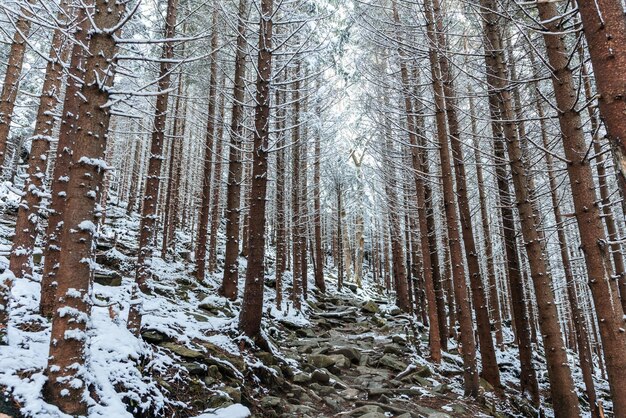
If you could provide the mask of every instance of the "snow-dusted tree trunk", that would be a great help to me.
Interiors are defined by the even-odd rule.
[[[10,263],[10,269],[16,277],[32,276],[32,256],[37,236],[41,233],[40,214],[44,200],[48,195],[44,184],[48,161],[47,155],[49,151],[55,125],[54,112],[61,99],[61,84],[63,80],[63,66],[69,58],[70,47],[63,42],[65,37],[61,29],[56,29],[53,34],[44,81],[35,123],[35,127],[31,141],[31,149],[28,160],[28,166],[24,180],[23,195],[18,210],[16,225],[16,233],[13,240]],[[65,13],[69,11],[68,1],[65,0],[61,5],[63,11],[57,15],[60,22],[64,21]]]
[[[15,30],[8,58],[7,68],[0,95],[0,175],[2,175],[7,167],[4,165],[9,163],[5,155],[7,148],[10,130],[15,104],[19,89],[27,44],[26,43],[31,27],[31,8],[36,2],[36,0],[27,0],[31,4],[26,4],[21,8],[14,24]]]
[[[208,225],[209,221],[212,180],[212,172],[214,156],[215,138],[215,124],[217,104],[217,66],[219,34],[218,21],[218,6],[214,5],[212,22],[211,49],[211,62],[209,72],[210,76],[208,98],[207,123],[204,152],[204,159],[201,192],[200,218],[198,229],[196,233],[195,262],[195,276],[198,281],[203,281],[205,276],[207,256]]]
[[[239,322],[239,328],[247,336],[253,338],[259,337],[262,316],[263,302],[263,288],[265,280],[264,260],[265,256],[266,200],[268,166],[268,147],[270,120],[270,87],[272,72],[272,38],[273,16],[273,0],[261,0],[260,9],[259,36],[257,66],[256,96],[252,183],[249,216],[249,235],[248,261],[244,294]]]
[[[569,67],[569,61],[563,32],[566,19],[561,18],[555,3],[541,3],[537,5],[540,17],[544,22],[547,29],[543,36],[551,69],[551,77],[557,105],[560,111],[558,115],[566,158],[571,162],[567,166],[572,191],[575,213],[581,236],[581,244],[587,267],[590,286],[599,322],[599,328],[604,350],[615,416],[626,416],[626,355],[626,334],[624,330],[624,311],[617,294],[612,288],[612,271],[606,237],[597,201],[590,162],[587,158],[588,146],[583,135],[581,116],[577,109],[577,89],[572,71]],[[613,109],[600,99],[600,108],[609,114]],[[621,19],[623,29],[623,11],[621,15],[608,15],[607,18]],[[614,52],[626,59],[626,49]],[[621,115],[620,123],[624,121],[623,104],[619,107]],[[603,91],[603,86],[599,88],[601,94],[611,94],[610,90]],[[624,94],[623,85],[618,94]],[[556,404],[554,413],[558,415]],[[600,68],[599,77],[603,74]],[[607,127],[611,126],[607,119]]]
[[[172,59],[174,55],[174,43],[172,39],[175,35],[178,9],[178,0],[168,0],[165,20],[164,37],[166,41],[163,43],[158,83],[158,93],[156,99],[155,111],[152,129],[148,167],[148,171],[143,198],[139,236],[139,249],[137,261],[133,302],[129,312],[128,323],[128,328],[136,334],[140,333],[141,321],[141,304],[140,295],[147,290],[146,283],[150,276],[151,261],[156,245],[156,228],[159,193],[161,182],[161,169],[164,156],[164,143],[171,78]]]
[[[61,244],[65,251],[61,252],[56,279],[58,283],[54,305],[50,347],[44,392],[46,400],[58,406],[63,412],[73,415],[86,415],[89,393],[87,372],[85,368],[85,352],[91,305],[91,287],[94,270],[94,251],[96,228],[102,209],[98,203],[103,184],[103,177],[107,167],[104,161],[110,117],[110,108],[106,106],[116,70],[116,42],[124,9],[124,2],[112,7],[107,0],[97,0],[82,7],[93,5],[93,9],[82,12],[92,14],[84,33],[88,47],[81,73],[82,84],[77,94],[66,96],[63,113],[63,124],[70,127],[63,129],[58,143],[67,145],[72,152],[67,185],[67,202],[63,215],[64,225]],[[76,43],[73,52],[77,55],[82,54],[83,43]]]
[[[244,108],[246,63],[246,27],[248,0],[240,0],[238,11],[237,38],[236,43],[233,104],[231,114],[229,158],[227,182],[226,203],[226,241],[223,282],[221,289],[222,294],[230,299],[235,299],[237,295],[238,279],[238,263],[240,236],[240,216],[242,165],[243,125],[242,121]]]

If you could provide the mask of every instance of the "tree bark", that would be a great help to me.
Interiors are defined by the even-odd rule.
[[[272,52],[273,0],[261,0],[257,68],[255,122],[253,157],[253,166],[250,208],[248,217],[249,227],[249,233],[248,264],[246,274],[246,280],[241,312],[239,320],[239,328],[244,334],[251,338],[259,337],[262,316],[263,302],[263,289],[265,278],[264,260],[265,256],[265,240],[266,200],[268,164],[267,152],[269,136],[270,112],[270,82],[272,74]]]
[[[16,233],[13,241],[9,268],[16,277],[32,277],[32,256],[37,236],[41,233],[40,214],[43,209],[45,198],[49,197],[44,183],[46,175],[49,151],[55,125],[54,112],[61,99],[61,83],[63,79],[63,65],[67,62],[71,48],[63,43],[65,37],[61,29],[54,30],[48,61],[33,134],[31,138],[31,149],[28,159],[28,166],[24,182],[23,195],[19,205],[15,229]],[[59,13],[58,18],[61,23],[64,19],[65,13],[69,12],[69,3],[65,0],[61,5],[63,12]]]
[[[212,21],[211,52],[210,78],[208,100],[208,107],[207,114],[208,116],[205,140],[200,212],[199,217],[199,225],[196,234],[195,261],[195,276],[198,281],[204,281],[207,259],[207,244],[211,194],[213,161],[215,157],[214,151],[216,143],[215,129],[217,101],[217,60],[219,33],[218,22],[218,6],[214,5]]]
[[[59,144],[68,144],[73,151],[67,187],[67,203],[63,216],[62,246],[65,250],[60,255],[57,276],[58,286],[51,332],[51,340],[47,367],[45,373],[47,377],[43,390],[45,399],[69,415],[86,415],[89,389],[81,371],[85,363],[87,341],[88,337],[86,331],[91,309],[91,288],[94,271],[94,242],[98,220],[101,215],[98,205],[104,174],[107,168],[104,160],[110,116],[110,108],[104,106],[109,100],[109,88],[112,84],[115,73],[116,34],[105,31],[85,30],[90,51],[85,57],[80,94],[66,96],[64,108],[64,124],[71,125],[60,133],[71,138],[59,138]],[[114,28],[121,19],[124,8],[122,4],[112,7],[107,0],[97,0],[91,4],[95,7],[83,13],[92,13],[93,26],[85,29]],[[76,43],[74,53],[80,55],[83,43]]]
[[[586,262],[589,282],[598,318],[598,323],[603,345],[615,416],[626,416],[626,334],[624,330],[624,312],[617,294],[611,288],[612,275],[608,247],[594,188],[593,176],[589,160],[586,158],[588,146],[584,139],[580,114],[577,109],[577,91],[569,64],[562,28],[563,23],[555,4],[537,4],[540,18],[544,21],[547,30],[544,35],[548,58],[552,71],[552,82],[559,111],[558,115],[565,155],[569,162],[567,166],[573,197],[575,213],[581,236],[581,246]],[[614,109],[608,101],[610,90],[600,86],[600,109],[605,111],[605,117]],[[607,23],[613,17],[623,22],[623,15],[614,16],[606,9]],[[615,50],[616,58],[626,57],[626,50],[621,54]],[[585,6],[581,6],[581,15],[585,16],[583,10]],[[622,73],[616,69],[614,77]],[[626,109],[622,104],[620,112]],[[604,70],[600,69],[601,78]],[[621,122],[625,121],[622,113]]]
[[[594,72],[598,95],[598,104],[601,116],[605,124],[607,135],[613,151],[622,199],[626,197],[626,116],[626,71],[626,24],[622,2],[610,0],[579,1],[578,7],[583,25],[583,30],[587,43]]]
[[[246,62],[246,27],[248,0],[239,0],[235,63],[233,103],[231,112],[230,139],[226,205],[226,240],[224,272],[221,290],[222,294],[232,300],[236,299],[237,295],[239,270],[240,216],[241,188],[242,174],[242,157],[243,131],[244,127],[242,121],[244,107]]]
[[[8,57],[7,67],[0,97],[0,176],[2,176],[7,163],[5,153],[6,153],[10,130],[15,104],[19,89],[19,84],[23,67],[26,48],[26,39],[28,38],[31,27],[31,22],[28,17],[31,13],[28,7],[21,7],[20,14],[15,23],[16,30],[14,34]],[[37,2],[34,0],[28,0],[31,5]]]

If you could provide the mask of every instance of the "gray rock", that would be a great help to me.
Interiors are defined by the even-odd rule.
[[[359,418],[387,418],[387,416],[383,413],[373,412],[371,412],[360,416]]]
[[[359,363],[361,358],[361,352],[358,350],[352,347],[340,347],[338,348],[332,349],[330,350],[330,354],[341,354],[345,356],[347,358],[353,363]]]
[[[141,334],[142,338],[146,341],[154,344],[158,344],[164,342],[168,339],[167,335],[156,330],[146,330],[141,332]]]
[[[181,357],[191,359],[200,359],[205,357],[205,354],[199,351],[191,349],[185,346],[180,345],[172,342],[167,342],[163,344],[162,343],[162,347],[167,349],[180,356]]]
[[[346,369],[350,368],[351,364],[351,362],[347,357],[342,354],[334,354],[334,355],[327,356],[331,358],[332,358],[334,362],[333,365],[338,368],[341,369]]]
[[[204,365],[199,363],[193,362],[185,362],[181,364],[181,365],[187,369],[187,370],[191,375],[202,376],[206,375],[207,371],[207,367]]]
[[[400,360],[397,356],[390,354],[386,354],[379,360],[379,364],[384,367],[400,372],[405,370],[408,366]]]
[[[261,399],[261,407],[265,409],[271,409],[280,406],[281,402],[281,398],[271,396],[267,396]]]
[[[312,380],[319,383],[326,385],[328,384],[330,380],[330,376],[329,375],[326,371],[322,370],[314,370],[311,376]]]
[[[122,282],[122,276],[118,273],[113,271],[107,270],[96,270],[94,274],[94,281],[99,284],[105,286],[112,286],[114,287],[121,286]]]
[[[222,391],[228,394],[233,401],[233,402],[237,403],[241,403],[241,392],[240,388],[236,388],[228,386],[223,387],[225,388],[221,388]]]
[[[379,312],[381,310],[380,309],[377,303],[371,300],[370,300],[366,302],[361,306],[361,309],[365,312],[374,314]]]
[[[359,417],[365,414],[370,413],[384,413],[384,411],[380,406],[376,405],[364,405],[349,412],[348,411],[348,416],[355,417]]]
[[[336,360],[332,357],[327,355],[321,354],[312,354],[308,356],[308,363],[317,368],[326,368],[334,365]]]
[[[293,379],[294,383],[303,384],[307,384],[311,382],[311,377],[312,376],[307,373],[297,373],[299,374],[295,374]]]

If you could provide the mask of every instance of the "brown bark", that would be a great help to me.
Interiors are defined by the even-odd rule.
[[[441,336],[438,328],[439,320],[434,280],[434,268],[439,269],[438,263],[433,266],[431,262],[431,248],[429,244],[429,230],[427,218],[427,211],[426,194],[423,175],[427,171],[425,153],[422,142],[423,132],[422,109],[413,105],[410,88],[410,77],[406,63],[402,60],[400,69],[403,88],[405,112],[407,120],[412,166],[416,192],[416,199],[420,240],[421,240],[421,252],[424,284],[425,298],[428,303],[429,343],[431,359],[437,363],[441,361]],[[394,20],[399,24],[399,17],[395,1],[394,2]],[[414,84],[419,85],[418,72],[414,71]],[[414,95],[418,98],[418,92],[414,90]],[[445,314],[443,320],[445,321]]]
[[[27,6],[20,8],[20,14],[15,23],[16,30],[13,36],[13,39],[9,53],[7,67],[0,97],[0,175],[2,175],[8,161],[6,161],[6,152],[15,103],[19,90],[19,86],[24,60],[26,48],[26,39],[28,38],[31,27],[31,22],[28,17],[31,13],[29,8]],[[34,4],[36,0],[29,0],[29,3]]]
[[[101,190],[106,165],[102,163],[105,153],[110,115],[110,109],[103,106],[109,99],[108,87],[112,85],[115,72],[116,32],[86,31],[89,51],[85,58],[80,94],[66,96],[64,110],[64,128],[59,139],[60,144],[68,144],[73,151],[67,187],[67,204],[64,210],[62,244],[65,250],[60,255],[57,275],[58,287],[55,302],[56,314],[52,322],[50,350],[46,372],[47,379],[43,389],[45,399],[59,407],[63,412],[73,415],[85,415],[87,411],[88,386],[80,371],[85,362],[87,338],[86,330],[91,306],[90,294],[94,262],[94,240],[100,211],[97,204]],[[92,19],[96,28],[114,28],[122,17],[123,5],[111,7],[106,0],[95,0]],[[79,44],[75,44],[74,54],[82,54]]]
[[[564,22],[557,17],[559,13],[554,3],[538,4],[539,14],[549,32],[544,32],[544,41],[546,45],[548,59],[552,69],[552,81],[557,105],[560,110],[558,114],[565,154],[569,162],[567,166],[573,197],[575,212],[581,236],[581,247],[586,261],[589,284],[595,305],[604,351],[615,416],[626,416],[626,334],[624,330],[624,312],[617,294],[611,288],[612,275],[608,247],[595,192],[590,162],[586,157],[588,148],[583,135],[581,118],[577,108],[577,96],[573,73],[570,69],[564,37],[561,33]],[[610,92],[604,84],[599,90],[601,97],[599,103],[609,126],[610,115],[614,107],[610,105]],[[611,15],[610,9],[603,10],[608,23],[613,18],[623,20],[623,15]],[[583,21],[589,23],[588,17],[583,10],[589,11],[580,1]],[[622,54],[616,51],[616,58],[622,57],[626,58],[626,50],[622,50]],[[615,75],[622,74],[616,67]],[[600,69],[600,79],[604,70]],[[625,110],[622,104],[619,111]],[[600,2],[609,7],[607,2]],[[624,121],[622,113],[620,121]]]
[[[323,293],[327,292],[324,277],[324,257],[322,237],[321,195],[321,128],[315,131],[314,158],[313,191],[314,208],[313,223],[314,223],[315,247],[314,251],[315,255],[315,267],[314,271],[316,288]],[[317,112],[318,116],[321,112],[318,106]]]
[[[478,397],[479,379],[476,363],[476,347],[469,301],[469,296],[466,283],[464,263],[461,252],[460,232],[458,226],[457,208],[451,167],[451,157],[447,137],[445,99],[441,74],[436,51],[436,41],[434,37],[434,21],[432,15],[432,3],[428,0],[424,0],[424,6],[427,22],[427,30],[430,35],[431,41],[429,48],[429,56],[435,103],[435,114],[439,152],[442,173],[444,208],[447,225],[449,250],[451,255],[452,273],[457,310],[456,310],[461,332],[460,339],[464,369],[464,387],[466,396]]]
[[[222,77],[220,100],[218,107],[220,112],[215,140],[214,153],[214,168],[211,206],[211,220],[208,256],[208,269],[211,273],[217,271],[217,235],[221,218],[221,213],[220,209],[221,203],[222,179],[223,139],[225,104],[225,94],[224,90],[225,84],[225,77]]]
[[[259,336],[262,316],[263,302],[263,288],[265,280],[264,258],[265,254],[265,242],[266,200],[268,165],[267,151],[269,135],[270,113],[270,81],[272,74],[272,54],[273,0],[261,0],[260,9],[261,14],[259,32],[257,67],[256,96],[252,183],[249,216],[248,214],[249,232],[248,264],[246,274],[245,288],[239,322],[239,328],[247,337],[255,338]]]
[[[47,196],[44,183],[46,176],[48,155],[55,125],[53,114],[60,100],[61,92],[61,83],[63,79],[63,64],[67,62],[71,50],[68,45],[64,44],[64,37],[62,30],[55,30],[52,41],[35,124],[35,129],[31,138],[31,149],[28,159],[28,166],[24,182],[23,195],[19,205],[16,223],[16,233],[13,241],[9,268],[16,277],[30,277],[32,273],[32,256],[37,236],[41,233],[40,218],[40,212],[44,203],[42,199]],[[61,5],[64,12],[59,14],[58,18],[62,23],[65,14],[69,8],[66,0]]]
[[[224,274],[221,290],[222,294],[232,300],[237,297],[238,277],[239,264],[238,263],[240,237],[240,209],[241,197],[242,163],[243,125],[242,121],[245,92],[246,53],[245,49],[246,43],[246,25],[248,0],[239,0],[235,63],[233,103],[231,113],[230,139],[228,173],[226,203],[226,240]]]
[[[466,182],[465,166],[460,134],[460,130],[457,113],[456,93],[448,59],[444,54],[448,51],[447,41],[445,38],[439,0],[432,0],[432,12],[426,7],[426,15],[429,22],[435,19],[436,31],[432,22],[428,25],[430,41],[444,52],[439,54],[439,63],[441,70],[445,100],[445,112],[447,117],[453,162],[455,171],[456,191],[459,212],[462,230],[462,236],[470,279],[472,302],[476,318],[482,367],[482,377],[495,388],[501,388],[500,378],[491,331],[488,309],[473,231],[470,206]],[[442,157],[442,165],[446,164]]]
[[[624,70],[626,66],[626,21],[623,16],[625,12],[621,2],[612,0],[577,1],[580,14],[594,72],[598,95],[598,104],[601,116],[604,122],[615,160],[621,194],[623,199],[626,195],[626,117],[626,74]]]
[[[531,200],[534,192],[528,179],[522,151],[513,121],[515,120],[511,95],[508,86],[508,79],[501,35],[496,27],[490,27],[486,24],[485,29],[490,42],[489,47],[494,48],[490,58],[486,56],[487,65],[492,68],[488,70],[493,74],[493,86],[497,89],[496,96],[504,120],[503,129],[516,198],[516,205],[519,212],[522,235],[529,263],[530,273],[534,287],[542,339],[545,350],[554,411],[557,417],[571,417],[580,416],[580,411],[568,362],[553,292],[551,286],[551,278],[547,267],[542,238],[538,231],[538,222]],[[482,4],[491,11],[497,10],[490,0],[482,0]]]
[[[276,95],[277,118],[276,123],[276,127],[278,134],[277,144],[276,171],[276,244],[276,269],[275,273],[276,279],[276,306],[280,311],[282,308],[282,299],[283,277],[286,267],[286,252],[287,247],[286,214],[285,177],[285,121],[284,94],[277,90]]]
[[[602,217],[606,226],[607,236],[611,243],[610,247],[614,265],[614,270],[618,283],[622,308],[626,313],[626,270],[623,256],[619,242],[619,236],[614,216],[611,209],[610,190],[607,181],[608,174],[605,165],[605,160],[599,136],[599,122],[593,109],[593,106],[589,105],[588,110],[593,136],[592,140],[594,149],[598,181],[602,207]],[[579,49],[579,55],[581,59],[581,70],[583,78],[585,97],[588,102],[592,102],[592,92],[591,83],[584,60],[584,54],[581,46]]]
[[[201,193],[201,200],[198,229],[196,233],[195,260],[195,276],[198,281],[204,281],[207,259],[207,249],[208,229],[210,210],[210,204],[212,181],[212,172],[214,156],[214,149],[216,142],[215,129],[217,102],[217,59],[219,35],[218,20],[218,6],[214,5],[213,15],[212,19],[211,54],[210,77],[208,99],[208,108],[207,113],[208,117],[205,140],[203,171]]]
[[[504,347],[504,341],[502,329],[502,324],[496,275],[494,263],[494,254],[491,233],[490,221],[488,212],[484,178],[480,152],[478,132],[476,121],[473,91],[468,91],[469,105],[476,171],[476,176],[479,194],[480,208],[485,250],[485,255],[487,270],[487,279],[489,287],[489,307],[495,331],[496,342],[500,347]]]
[[[581,370],[592,415],[595,418],[599,418],[600,414],[593,379],[593,364],[584,314],[579,306],[578,295],[575,284],[575,280],[572,272],[569,251],[569,243],[564,228],[564,221],[559,204],[558,187],[552,155],[549,151],[549,141],[546,130],[542,103],[537,99],[536,107],[541,129],[542,140],[545,153],[551,196],[553,212],[557,229],[561,259],[563,266],[568,299],[572,314],[572,320],[575,331]]]
[[[139,335],[141,324],[141,293],[148,290],[146,283],[151,276],[151,259],[156,246],[156,227],[162,163],[164,156],[164,143],[171,76],[172,59],[174,54],[174,42],[163,42],[158,85],[158,94],[156,98],[155,112],[152,129],[147,177],[144,190],[139,233],[139,247],[132,305],[129,311],[127,326],[135,335]],[[178,7],[178,0],[168,0],[165,20],[164,39],[171,39],[175,36]]]
[[[166,259],[168,253],[175,254],[175,249],[176,239],[175,235],[177,226],[176,215],[179,202],[179,188],[181,173],[181,168],[180,163],[185,124],[184,120],[186,104],[181,104],[184,95],[183,82],[184,76],[181,68],[178,75],[177,97],[174,107],[174,120],[172,128],[171,147],[171,152],[169,164],[169,170],[164,216],[163,235],[162,239],[161,258]]]
[[[301,254],[304,243],[303,222],[304,221],[301,213],[300,202],[302,194],[302,187],[301,174],[302,160],[300,129],[300,118],[301,106],[300,99],[301,78],[300,63],[298,63],[295,70],[294,75],[295,80],[292,88],[292,95],[291,99],[293,103],[292,119],[292,142],[291,146],[292,152],[291,189],[292,217],[291,221],[292,233],[292,288],[291,299],[295,309],[301,310],[301,305],[302,287],[304,279],[302,275],[302,259]]]

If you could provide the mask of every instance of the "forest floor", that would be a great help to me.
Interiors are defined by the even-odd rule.
[[[506,397],[498,397],[487,383],[482,381],[480,399],[463,397],[461,357],[452,343],[439,365],[426,360],[428,329],[413,317],[403,313],[394,305],[392,296],[385,295],[366,276],[363,289],[350,282],[339,292],[336,287],[336,277],[331,270],[326,278],[328,291],[324,296],[313,290],[299,312],[293,309],[288,297],[291,289],[289,272],[285,275],[284,301],[280,310],[276,309],[272,251],[268,252],[263,334],[267,343],[263,350],[239,335],[237,328],[242,288],[238,302],[216,296],[222,274],[209,275],[202,284],[193,279],[193,265],[189,262],[190,236],[178,234],[176,261],[153,258],[152,292],[145,297],[142,338],[136,338],[125,328],[135,267],[138,217],[125,215],[123,208],[112,206],[98,240],[89,346],[86,354],[90,397],[90,417],[195,417],[199,418],[346,417],[354,418],[413,417],[530,417],[539,415],[517,391],[519,364],[513,344],[497,351]],[[0,417],[67,417],[41,397],[51,327],[48,320],[38,315],[39,275],[34,280],[18,279],[13,286],[8,346],[0,346]],[[0,222],[0,273],[7,268],[14,217],[7,197]],[[605,382],[599,380],[600,394],[608,405]],[[539,372],[546,366],[539,353],[534,360]],[[546,373],[539,373],[541,387],[547,387]],[[245,258],[241,259],[241,273],[245,273]],[[548,404],[544,416],[552,416]],[[314,289],[311,276],[308,289]]]

